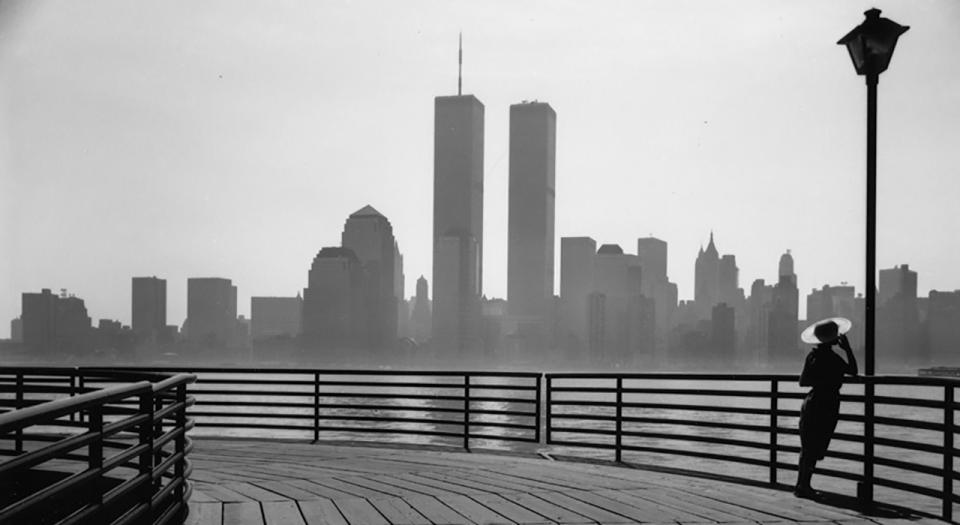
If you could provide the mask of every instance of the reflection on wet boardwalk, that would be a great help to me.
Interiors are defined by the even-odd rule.
[[[192,454],[194,487],[188,523],[225,525],[262,524],[412,525],[473,524],[769,523],[797,522],[816,523],[941,523],[906,515],[881,517],[864,515],[854,509],[797,499],[785,491],[615,466],[550,460],[537,456],[496,455],[416,448],[317,445],[275,441],[237,441],[197,439]]]

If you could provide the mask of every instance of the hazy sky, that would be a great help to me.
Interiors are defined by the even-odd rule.
[[[0,0],[0,337],[20,310],[20,293],[65,288],[85,299],[91,317],[130,320],[130,277],[153,274],[168,280],[168,323],[181,324],[186,314],[187,276],[230,277],[239,288],[239,313],[248,314],[250,295],[294,295],[306,285],[308,267],[320,247],[338,245],[346,215],[370,203],[391,220],[404,257],[408,296],[418,275],[431,275],[433,96],[456,93],[457,31],[464,31],[464,92],[475,94],[486,106],[484,283],[487,296],[506,296],[508,105],[529,98],[549,102],[557,112],[556,227],[557,237],[586,235],[634,253],[637,237],[651,234],[669,242],[669,272],[684,299],[692,296],[694,257],[713,229],[720,252],[736,254],[744,289],[756,278],[775,280],[779,255],[793,250],[802,298],[814,287],[848,281],[863,288],[865,87],[837,42],[874,5],[894,20],[909,27],[879,88],[879,267],[908,262],[919,274],[920,291],[960,289],[960,58],[960,1],[676,1],[252,1]]]

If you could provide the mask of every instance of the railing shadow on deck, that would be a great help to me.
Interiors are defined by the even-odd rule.
[[[186,516],[190,494],[188,454],[192,444],[186,434],[192,425],[186,413],[191,401],[186,386],[196,378],[192,375],[70,368],[0,368],[0,484],[0,523],[117,523],[176,523]],[[83,382],[102,381],[110,384],[102,388],[85,386]]]

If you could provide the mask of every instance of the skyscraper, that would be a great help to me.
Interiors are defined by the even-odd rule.
[[[136,337],[142,339],[155,339],[166,329],[166,279],[159,279],[155,277],[132,277],[132,283],[131,328]]]
[[[556,114],[548,103],[524,102],[510,106],[509,193],[508,271],[508,301],[510,314],[516,316],[529,316],[544,319],[553,295],[554,271],[554,229]]]
[[[397,335],[398,305],[401,298],[396,295],[398,291],[398,278],[403,275],[398,258],[399,253],[390,221],[375,209],[368,205],[349,216],[346,221],[342,235],[342,247],[351,250],[357,257],[362,273],[363,289],[364,333],[369,350],[382,349],[395,342]]]
[[[594,267],[597,249],[595,240],[588,237],[563,237],[561,241],[561,273],[560,286],[562,330],[561,338],[569,357],[578,357],[588,348],[589,338],[588,331],[589,327],[590,297],[594,290]]]
[[[781,256],[778,266],[779,279],[773,289],[771,309],[769,317],[768,348],[771,361],[783,363],[795,360],[799,343],[799,292],[797,286],[797,277],[794,271],[794,261],[789,250]]]
[[[652,237],[638,238],[637,245],[637,254],[643,277],[641,284],[642,294],[653,301],[653,309],[655,313],[655,348],[663,359],[667,341],[667,335],[670,330],[677,305],[677,285],[669,281],[667,274],[667,261],[668,247],[665,241]]]
[[[702,247],[698,254],[695,265],[695,280],[694,299],[699,319],[709,319],[711,315],[713,306],[719,301],[719,274],[720,258],[711,231],[709,243],[705,251]]]
[[[473,95],[435,97],[434,175],[433,279],[434,295],[433,322],[433,346],[439,355],[460,355],[480,347],[479,335],[481,310],[483,235],[483,191],[484,105]]]
[[[903,366],[906,362],[911,365],[924,364],[928,357],[921,349],[919,338],[919,313],[917,301],[917,272],[910,270],[909,266],[905,264],[892,268],[879,271],[879,282],[877,318],[877,365],[888,370]]]
[[[32,349],[39,352],[59,351],[74,353],[82,352],[89,349],[90,338],[92,325],[83,300],[72,295],[67,295],[64,289],[59,297],[47,289],[42,289],[41,293],[23,293],[21,318],[23,343]]]
[[[416,294],[411,315],[411,320],[413,327],[413,337],[419,344],[430,339],[431,333],[431,307],[430,303],[428,282],[424,276],[420,276],[417,281],[416,288]]]
[[[361,265],[355,253],[350,248],[336,247],[323,247],[315,257],[308,274],[308,284],[303,293],[301,332],[308,343],[326,350],[343,350],[355,348],[361,343],[359,336],[364,332],[363,319],[364,319],[363,280]]]
[[[237,329],[237,289],[228,278],[188,278],[186,336],[188,340],[210,346],[226,346],[233,342]]]

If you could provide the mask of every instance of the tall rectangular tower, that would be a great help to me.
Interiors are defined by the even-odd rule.
[[[484,105],[473,95],[435,97],[434,177],[433,281],[434,285],[434,347],[443,355],[460,354],[467,350],[479,347],[480,312],[480,298],[482,289]]]
[[[132,318],[131,323],[133,332],[139,337],[152,338],[158,337],[166,327],[166,280],[155,277],[132,277]]]
[[[510,107],[508,272],[508,292],[509,310],[512,315],[544,317],[553,294],[554,282],[554,229],[556,114],[548,103],[525,102]]]
[[[230,279],[218,278],[188,278],[187,303],[187,324],[186,336],[188,340],[213,346],[226,346],[232,341],[235,331],[237,315],[237,290]]]

